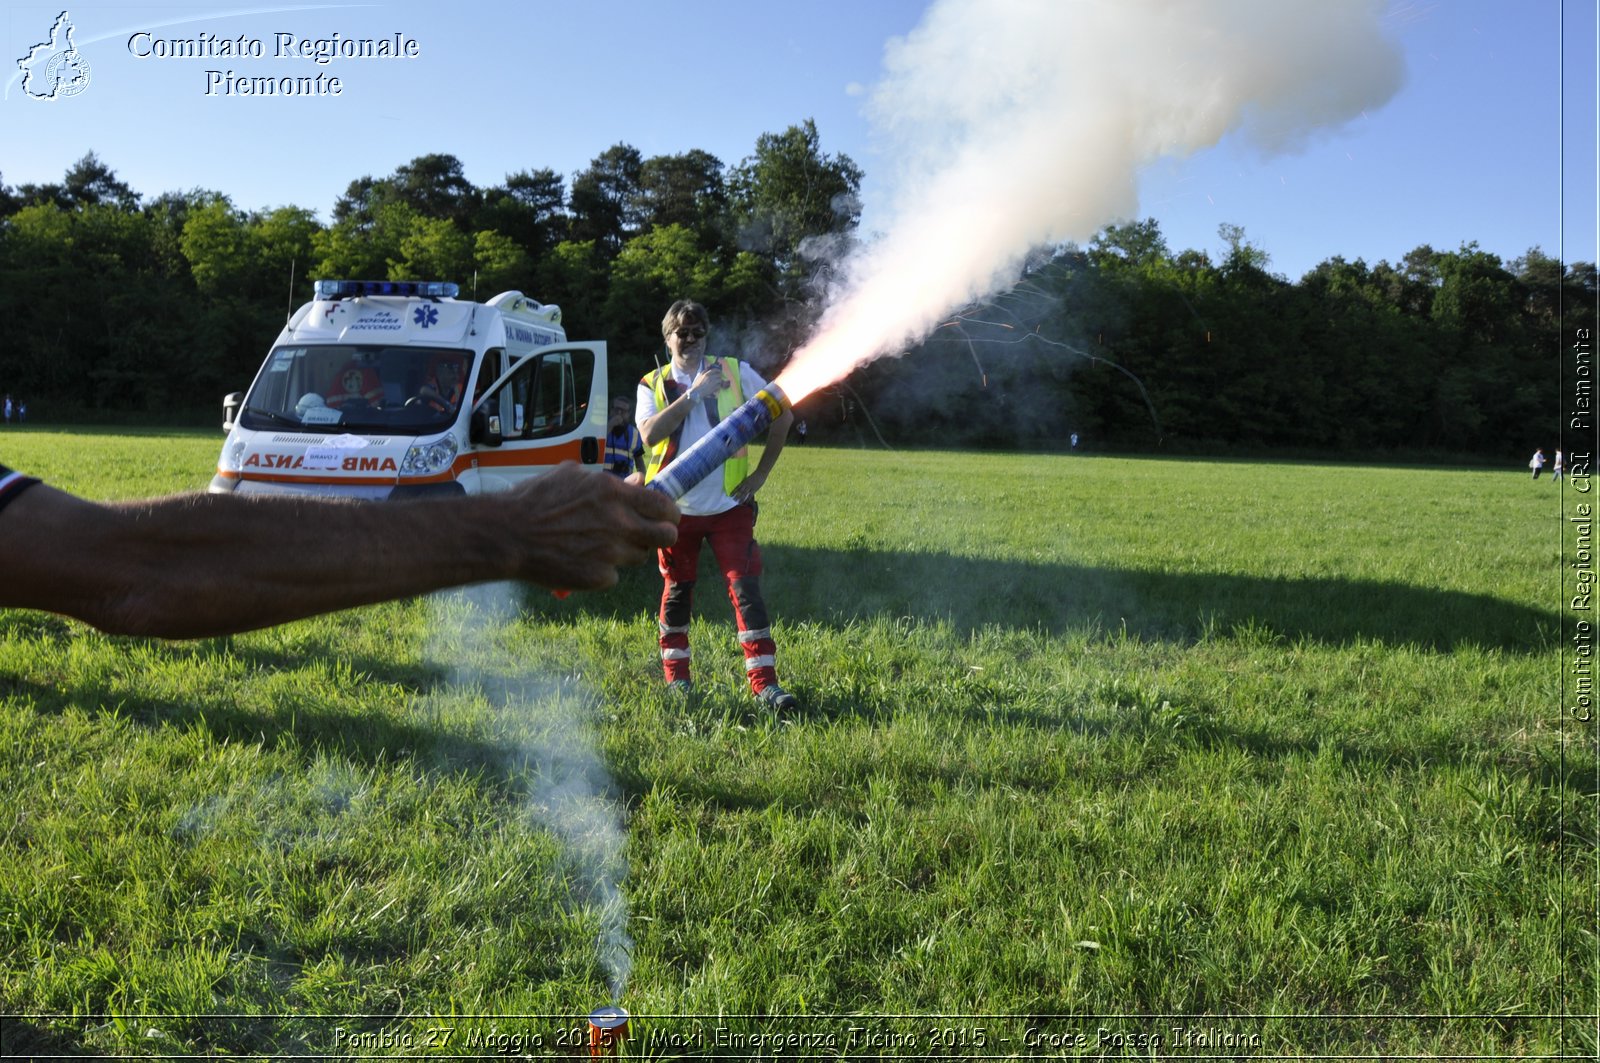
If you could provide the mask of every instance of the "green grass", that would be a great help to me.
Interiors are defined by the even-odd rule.
[[[385,1034],[443,1054],[564,1054],[573,1024],[611,997],[605,940],[631,938],[624,1003],[642,1055],[755,1054],[716,1045],[715,1032],[833,1038],[798,1050],[813,1057],[1092,1053],[1532,1056],[1592,1050],[1595,994],[1595,736],[1561,714],[1560,516],[1553,486],[1501,471],[789,448],[763,497],[759,528],[783,677],[807,708],[788,721],[751,711],[726,604],[708,571],[692,634],[700,696],[687,706],[663,697],[654,654],[655,573],[631,570],[613,592],[565,599],[504,586],[385,605],[229,639],[172,644],[112,638],[40,613],[0,612],[0,1001],[9,1052],[383,1054]],[[0,460],[94,498],[130,497],[204,486],[221,436],[191,433],[55,434],[33,429],[0,437]]]

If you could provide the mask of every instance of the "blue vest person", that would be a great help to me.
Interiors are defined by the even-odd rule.
[[[618,477],[625,477],[634,472],[644,470],[644,447],[642,437],[632,418],[632,404],[626,396],[618,396],[610,403],[606,441],[605,468]]]

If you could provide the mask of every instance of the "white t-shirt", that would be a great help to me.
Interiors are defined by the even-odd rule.
[[[698,516],[709,516],[727,511],[738,504],[727,492],[721,474],[715,472],[690,489],[677,503],[682,513]],[[679,446],[679,454],[712,430],[703,402],[693,407],[682,425]],[[640,425],[659,411],[653,387],[641,382],[636,393],[636,422]],[[746,363],[739,362],[742,393],[746,401],[768,383]],[[688,374],[680,373],[675,364],[671,366],[672,378],[686,391],[700,371]]]

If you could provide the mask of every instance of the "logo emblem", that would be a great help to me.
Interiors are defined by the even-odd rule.
[[[437,324],[439,317],[437,310],[431,306],[417,307],[413,314],[413,321],[424,329]]]
[[[30,48],[27,54],[17,60],[17,67],[23,71],[22,89],[26,95],[34,99],[50,101],[77,95],[88,87],[90,80],[90,65],[76,48],[73,39],[75,30],[68,11],[63,11],[52,26],[49,39]]]

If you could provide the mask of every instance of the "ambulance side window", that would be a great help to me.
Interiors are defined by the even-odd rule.
[[[594,373],[593,353],[582,350],[563,350],[541,354],[522,367],[509,381],[509,389],[514,407],[511,436],[523,439],[542,439],[565,434],[576,430],[584,421]]]
[[[479,368],[472,398],[475,404],[482,396],[484,391],[490,383],[498,379],[505,369],[503,348],[493,348],[486,352]]]
[[[499,379],[506,367],[503,348],[490,348],[483,356],[477,369],[478,375],[473,386],[471,405],[476,408],[490,384]],[[498,414],[509,430],[511,422],[510,388],[501,388],[484,407],[487,414]],[[516,429],[511,429],[506,433],[513,436]]]

